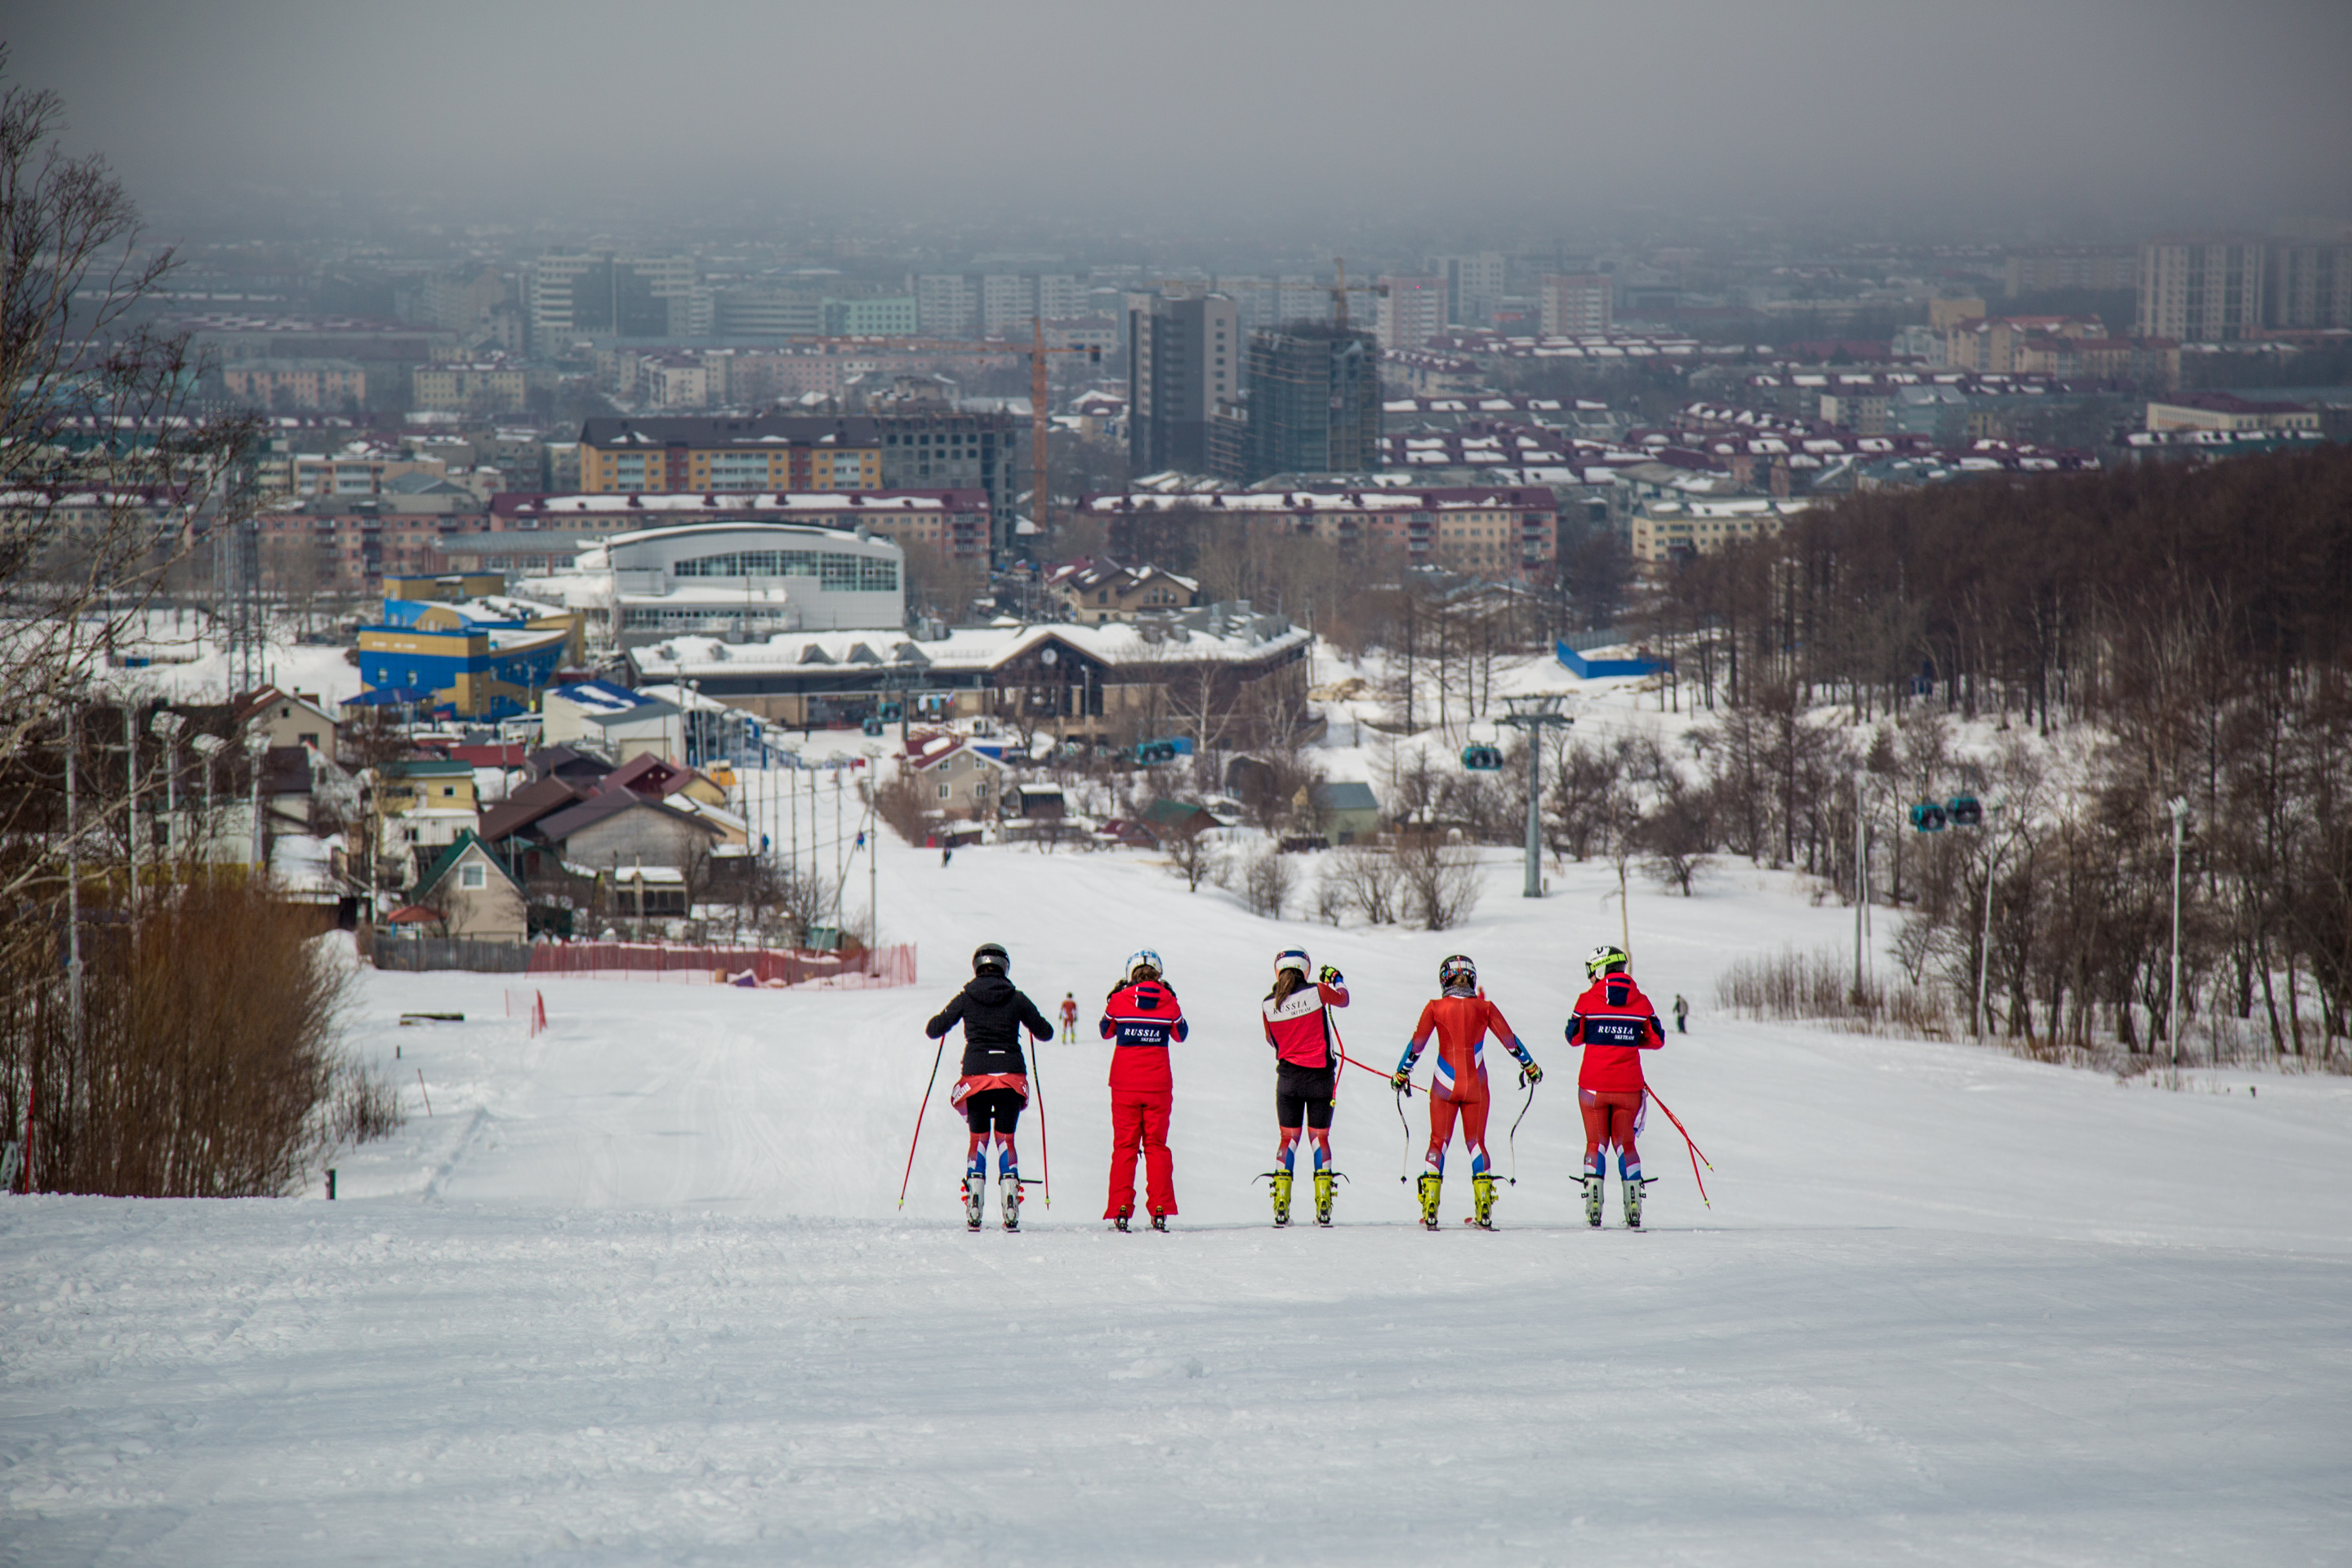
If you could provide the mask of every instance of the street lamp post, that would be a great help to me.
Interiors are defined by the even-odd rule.
[[[1505,697],[1509,712],[1498,721],[1525,734],[1528,752],[1528,795],[1525,836],[1525,881],[1522,897],[1538,900],[1543,896],[1540,859],[1540,754],[1544,731],[1549,728],[1572,727],[1573,717],[1559,711],[1563,697],[1556,692]]]

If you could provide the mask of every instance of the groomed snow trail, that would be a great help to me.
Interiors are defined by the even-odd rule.
[[[925,984],[910,991],[824,995],[583,982],[544,984],[553,1028],[536,1041],[503,1019],[499,977],[371,975],[356,1037],[410,1086],[408,1127],[340,1164],[343,1202],[175,1204],[45,1198],[0,1204],[0,1563],[1396,1562],[2345,1563],[2352,1552],[2352,1105],[2344,1079],[2232,1076],[2168,1095],[1977,1050],[1741,1025],[1712,1016],[1715,972],[1741,951],[1837,941],[1851,916],[1807,907],[1785,879],[1727,871],[1696,900],[1634,894],[1636,972],[1661,1004],[1680,990],[1698,1010],[1651,1075],[1715,1161],[1709,1212],[1663,1118],[1647,1129],[1652,1231],[1586,1230],[1576,1215],[1573,1058],[1558,1038],[1584,947],[1616,931],[1599,872],[1571,868],[1549,900],[1527,904],[1501,857],[1472,924],[1441,935],[1264,922],[1129,858],[965,850],[949,869],[901,849],[882,862],[885,931],[919,942]],[[991,936],[1047,1012],[1072,989],[1087,1019],[1128,950],[1157,947],[1196,1026],[1178,1058],[1176,1233],[1117,1236],[1099,1224],[1108,1142],[1100,1045],[1045,1047],[1055,1205],[1033,1193],[1024,1233],[966,1235],[953,1213],[961,1133],[935,1096],[905,1213],[893,1203],[930,1049],[919,1027]],[[1465,1229],[1466,1164],[1455,1151],[1442,1233],[1420,1231],[1396,1173],[1405,1144],[1385,1085],[1351,1074],[1339,1113],[1339,1226],[1265,1226],[1272,1073],[1253,1022],[1272,952],[1296,942],[1349,972],[1350,1051],[1385,1068],[1451,951],[1477,957],[1489,992],[1548,1068],[1492,1236]],[[462,1009],[467,1023],[398,1028],[398,1013]],[[1024,1169],[1041,1173],[1034,1116],[1023,1123]],[[1494,1147],[1517,1104],[1503,1075]]]

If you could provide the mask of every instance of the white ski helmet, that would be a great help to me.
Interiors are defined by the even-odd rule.
[[[1277,977],[1286,971],[1295,971],[1304,977],[1310,973],[1311,960],[1306,951],[1294,949],[1285,951],[1278,954],[1275,962],[1275,972]]]
[[[1160,956],[1154,950],[1138,950],[1126,960],[1125,971],[1128,980],[1133,982],[1139,979],[1157,979],[1164,976],[1164,969]]]

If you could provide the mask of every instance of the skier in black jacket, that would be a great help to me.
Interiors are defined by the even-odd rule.
[[[1008,980],[1009,956],[1002,945],[989,942],[973,953],[974,977],[926,1027],[927,1037],[940,1038],[961,1020],[965,1042],[961,1076],[950,1100],[965,1113],[971,1134],[963,1188],[968,1227],[978,1230],[984,1209],[987,1151],[992,1140],[998,1149],[998,1175],[1004,1229],[1017,1229],[1022,1190],[1014,1142],[1015,1126],[1028,1097],[1027,1068],[1019,1034],[1024,1027],[1040,1043],[1051,1037],[1052,1026],[1033,1002]]]

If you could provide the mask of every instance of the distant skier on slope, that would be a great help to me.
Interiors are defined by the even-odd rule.
[[[1078,1011],[1073,992],[1066,992],[1066,995],[1058,1009],[1062,1043],[1076,1044],[1076,1026]]]
[[[1426,1005],[1391,1080],[1396,1088],[1404,1088],[1422,1051],[1433,1032],[1439,1047],[1430,1089],[1431,1136],[1425,1158],[1428,1168],[1419,1178],[1420,1217],[1426,1227],[1436,1229],[1445,1151],[1459,1114],[1465,1143],[1473,1158],[1474,1224],[1491,1229],[1495,1189],[1485,1137],[1490,1101],[1482,1047],[1489,1032],[1506,1046],[1530,1084],[1539,1082],[1543,1073],[1496,1007],[1480,992],[1474,962],[1457,953],[1443,960],[1438,969],[1442,995]]]
[[[1280,1140],[1277,1169],[1272,1173],[1275,1225],[1288,1224],[1296,1152],[1303,1131],[1310,1132],[1314,1145],[1313,1175],[1317,1224],[1329,1226],[1335,1177],[1329,1138],[1340,1058],[1327,1009],[1349,1005],[1343,975],[1327,964],[1309,981],[1310,957],[1302,950],[1288,950],[1276,956],[1275,984],[1261,1005],[1265,1037],[1277,1057],[1276,1107]]]
[[[1588,1225],[1601,1225],[1608,1146],[1617,1148],[1626,1226],[1639,1228],[1644,1185],[1635,1141],[1642,1126],[1646,1088],[1639,1052],[1664,1047],[1666,1033],[1653,1005],[1629,974],[1629,956],[1620,948],[1606,944],[1593,948],[1585,963],[1592,984],[1580,998],[1566,1026],[1566,1040],[1583,1047],[1578,1096],[1587,1136],[1583,1180]]]
[[[1053,1028],[1031,1000],[1009,981],[1009,956],[1003,947],[992,942],[979,946],[972,956],[973,978],[926,1027],[927,1037],[940,1038],[961,1021],[965,1043],[961,1077],[950,1099],[966,1115],[971,1137],[963,1191],[968,1228],[979,1230],[984,1211],[988,1150],[992,1142],[998,1152],[998,1177],[1004,1229],[1017,1230],[1022,1191],[1014,1138],[1016,1124],[1028,1098],[1028,1077],[1019,1033],[1024,1026],[1039,1043],[1051,1037]]]
[[[1190,1030],[1174,991],[1164,982],[1161,961],[1156,952],[1142,950],[1128,958],[1124,981],[1108,994],[1099,1026],[1101,1036],[1116,1044],[1108,1075],[1114,1137],[1105,1216],[1125,1232],[1134,1211],[1134,1176],[1139,1152],[1146,1169],[1146,1205],[1152,1230],[1166,1231],[1168,1218],[1178,1212],[1172,1182],[1172,1156],[1166,1142],[1172,1108],[1172,1082],[1168,1047],[1187,1037]]]

